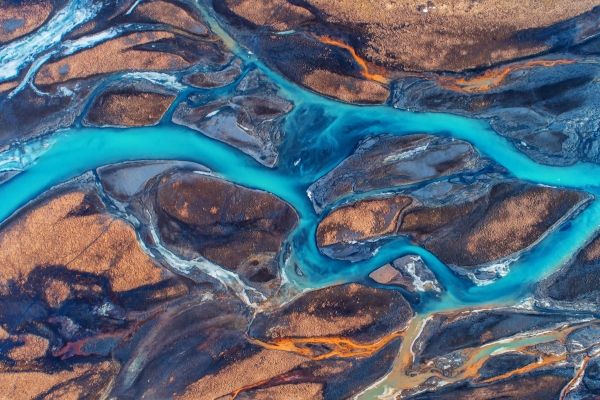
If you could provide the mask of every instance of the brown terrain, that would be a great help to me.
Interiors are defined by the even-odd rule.
[[[0,43],[4,42],[8,42],[27,34],[38,28],[46,21],[53,9],[53,3],[49,0],[37,0],[21,2],[16,2],[8,0],[0,0]]]
[[[538,284],[537,297],[545,303],[549,302],[558,306],[563,309],[584,310],[595,310],[600,299],[600,277],[597,272],[600,264],[600,236],[596,234],[594,238],[585,246],[570,260],[552,275],[543,280]]]
[[[399,77],[407,78],[418,76],[440,81],[440,86],[454,88],[472,94],[498,86],[512,70],[548,65],[545,61],[523,62],[520,67],[484,71],[482,76],[472,81],[461,76],[446,76],[447,72],[465,72],[537,55],[558,47],[562,40],[558,24],[571,23],[574,41],[578,42],[594,35],[597,31],[593,16],[586,19],[592,9],[600,4],[599,0],[585,0],[574,3],[564,0],[543,2],[528,0],[516,4],[509,0],[486,1],[468,0],[417,0],[401,1],[387,0],[355,1],[304,0],[269,0],[261,2],[259,7],[254,0],[229,0],[215,4],[215,8],[230,25],[235,36],[289,79],[321,94],[352,103],[385,103],[389,96],[389,83]]]
[[[280,287],[280,255],[284,248],[284,242],[298,221],[298,216],[290,205],[269,193],[240,186],[216,177],[204,174],[209,171],[204,167],[195,163],[162,161],[152,162],[140,161],[101,168],[98,172],[105,192],[112,198],[128,205],[136,217],[145,223],[139,235],[148,236],[150,229],[157,234],[164,249],[185,260],[203,258],[235,273],[249,285],[271,294]]]
[[[167,32],[156,31],[158,32],[137,32],[113,39],[55,62],[46,65],[36,74],[35,84],[46,85],[69,81],[69,80],[86,78],[96,75],[128,70],[153,70],[157,71],[184,68],[190,65],[184,58],[176,54],[148,51],[136,47],[155,42],[175,38],[174,34]]]
[[[408,299],[415,288],[398,259],[370,273],[376,283],[402,286],[404,292],[350,282],[296,294],[278,307],[282,279],[280,259],[299,217],[291,205],[272,194],[244,187],[207,174],[208,169],[191,163],[143,162],[112,166],[97,170],[106,198],[91,185],[70,184],[47,192],[0,225],[0,399],[140,398],[215,399],[348,399],[386,376],[410,399],[564,398],[587,385],[585,379],[597,353],[598,321],[574,322],[577,316],[521,310],[469,309],[415,316]],[[386,102],[399,74],[422,75],[450,92],[472,95],[496,89],[526,70],[572,65],[573,59],[521,60],[509,65],[494,65],[548,50],[557,31],[552,25],[587,12],[600,1],[419,0],[216,0],[213,6],[234,15],[233,36],[245,31],[252,44],[238,40],[283,75],[322,94],[348,102],[373,104]],[[84,122],[89,125],[140,126],[158,124],[176,97],[168,90],[137,83],[111,87],[97,95],[102,74],[153,71],[179,71],[176,79],[201,89],[223,87],[230,99],[214,99],[203,90],[193,92],[175,114],[175,121],[243,150],[267,166],[275,166],[282,135],[279,122],[294,106],[266,84],[268,78],[249,73],[233,88],[243,69],[190,4],[160,0],[141,1],[128,16],[116,8],[129,9],[126,1],[66,36],[71,39],[123,23],[155,23],[148,31],[126,34],[60,59],[53,58],[34,76],[41,92],[30,86],[0,105],[0,138],[8,143],[32,133],[47,133],[72,124],[90,104]],[[458,140],[412,135],[366,138],[351,155],[311,187],[317,212],[341,201],[348,195],[388,189],[401,192],[342,204],[324,214],[315,236],[321,249],[335,249],[405,234],[449,265],[476,266],[510,256],[534,244],[587,199],[583,193],[518,182],[491,161],[482,159],[470,144]],[[593,313],[600,302],[600,237],[595,238],[546,283],[542,295],[580,311],[587,300]],[[180,262],[202,256],[264,289],[269,300],[252,309],[223,282],[216,284],[201,270],[179,277],[159,258],[170,250]],[[64,4],[63,0],[0,0],[0,44],[33,32]],[[139,222],[136,227],[113,214],[107,202],[113,198]],[[417,271],[418,279],[437,280],[424,264]],[[19,85],[17,81],[0,82],[1,95]],[[469,70],[473,68],[489,68],[455,75],[434,72]],[[160,244],[148,234],[155,228]],[[402,374],[395,383],[393,370]]]
[[[248,315],[243,305],[226,293],[213,292],[206,300],[185,290],[206,290],[191,285],[164,286],[171,273],[162,269],[140,250],[135,233],[129,224],[109,214],[93,190],[62,188],[18,213],[0,230],[0,261],[5,267],[0,277],[0,341],[4,347],[0,351],[12,364],[0,360],[0,394],[13,398],[42,396],[80,398],[138,393],[142,396],[206,399],[222,396],[245,398],[344,398],[356,393],[384,374],[393,363],[404,329],[414,312],[400,293],[356,284],[339,285],[303,294],[283,308],[259,313],[248,328]],[[239,187],[215,178],[180,173],[162,182],[164,206],[186,223],[227,230],[227,223],[240,224],[240,212],[222,199],[232,199],[250,221],[258,221],[279,214],[296,217],[289,206],[265,193]],[[120,381],[121,373],[155,377],[128,384]],[[261,234],[270,235],[286,224],[274,218],[273,227]],[[270,243],[270,238],[264,235],[254,247]],[[118,342],[119,362],[110,360]],[[167,196],[174,184],[178,195]],[[133,372],[129,363],[137,363]]]
[[[18,85],[18,82],[16,81],[6,81],[8,82],[4,82],[0,83],[0,93],[10,90],[14,88]]]
[[[494,383],[480,387],[466,387],[455,390],[456,391],[449,390],[444,393],[435,394],[435,398],[441,400],[459,400],[467,398],[472,400],[503,399],[520,399],[543,400],[559,398],[563,388],[569,383],[570,378],[562,375],[553,371],[546,371],[535,376],[518,376],[514,379],[509,381]],[[417,396],[413,399],[426,399],[426,396]]]
[[[202,399],[212,399],[221,397],[232,393],[232,387],[239,387],[237,388],[249,387],[258,382],[266,381],[292,370],[309,360],[302,356],[291,353],[274,350],[262,350],[257,353],[249,357],[237,361],[223,368],[214,374],[209,374],[191,385],[180,395],[176,398],[181,400]],[[251,374],[247,371],[253,371]]]
[[[227,4],[233,13],[257,25],[270,27],[275,30],[288,30],[307,22],[311,14],[308,10],[314,7],[325,24],[344,27],[354,35],[353,41],[365,43],[355,51],[370,61],[384,65],[418,71],[446,70],[458,71],[492,64],[538,53],[549,48],[545,43],[538,41],[521,41],[515,38],[518,32],[545,27],[581,14],[600,4],[595,0],[585,0],[574,3],[566,0],[544,1],[527,0],[516,3],[509,0],[484,1],[460,0],[425,1],[419,0],[398,1],[378,0],[360,2],[350,1],[306,0],[307,8],[294,7],[295,14],[303,17],[296,20],[279,10],[292,7],[289,1],[271,0],[259,8],[249,6],[255,2],[249,0],[230,0]]]
[[[267,400],[292,398],[296,400],[319,400],[323,399],[323,384],[311,383],[303,383],[299,384],[285,384],[258,390],[251,391],[238,395],[237,399],[244,400],[252,399],[257,400]]]
[[[209,31],[206,25],[192,12],[170,2],[159,0],[154,1],[143,2],[136,7],[133,13],[134,16],[169,25],[197,35],[207,35]]]
[[[348,102],[363,104],[375,104],[384,103],[387,99],[389,95],[389,91],[387,87],[377,82],[366,80],[358,79],[333,72],[324,70],[317,70],[303,77],[302,83],[306,86],[316,91],[316,92]]]
[[[176,96],[157,93],[136,91],[130,91],[111,91],[103,93],[96,98],[85,119],[85,122],[90,125],[108,126],[141,126],[154,125],[158,123]]]
[[[66,35],[65,40],[72,40],[129,24],[148,24],[148,31],[132,32],[126,30],[118,36],[101,42],[90,48],[83,48],[72,54],[56,53],[35,71],[34,82],[41,90],[25,85],[8,97],[7,93],[17,87],[19,80],[0,82],[1,109],[0,118],[0,145],[5,145],[14,138],[30,138],[71,126],[86,109],[87,105],[96,102],[95,106],[106,106],[102,110],[106,115],[97,118],[98,123],[106,122],[110,125],[127,126],[149,125],[158,122],[166,107],[167,99],[158,97],[154,93],[161,95],[172,95],[170,88],[157,88],[164,85],[159,82],[149,83],[151,79],[136,73],[155,72],[171,73],[197,66],[201,67],[190,70],[190,74],[196,73],[199,69],[208,74],[219,72],[229,65],[233,57],[221,40],[207,28],[197,10],[184,4],[162,0],[139,3],[132,13],[124,14],[129,7],[126,2],[114,7],[106,6],[101,10],[99,17],[82,25]],[[107,74],[130,74],[137,76],[130,80],[126,92],[142,93],[125,98],[121,96],[111,96],[95,99],[96,89]],[[49,3],[60,9],[64,6],[62,0],[51,2],[26,1],[20,8]],[[6,9],[0,8],[0,20],[5,9],[9,20],[16,3],[8,1]],[[115,115],[119,109],[126,110],[123,117]],[[34,16],[22,14],[28,20]],[[171,74],[173,80],[179,79]]]
[[[297,6],[285,0],[270,0],[259,2],[232,0],[226,0],[227,6],[236,14],[246,19],[255,25],[266,26],[274,30],[283,31],[291,29],[298,25],[308,21],[313,17],[312,13],[303,7]]]
[[[397,229],[402,211],[411,204],[412,200],[409,196],[397,196],[385,199],[366,200],[338,208],[324,218],[317,228],[317,239],[319,246],[326,246],[342,242],[349,243],[353,241],[364,240],[394,234]]]
[[[583,199],[583,194],[545,187],[519,187],[519,185],[499,184],[490,191],[489,197],[480,199],[470,204],[437,208],[420,208],[407,212],[398,231],[408,234],[436,254],[445,262],[451,264],[469,266],[490,262],[506,257],[530,246],[542,236],[557,222],[570,213]]]
[[[304,338],[341,336],[346,338],[362,341],[368,338],[372,341],[376,337],[382,337],[401,330],[412,315],[410,307],[401,295],[397,292],[373,288],[357,284],[349,284],[330,287],[310,292],[284,307],[269,314],[258,315],[254,320],[249,331],[250,335],[263,341],[280,340],[287,338]]]
[[[52,391],[51,397],[43,396],[47,398],[74,399],[87,397],[92,398],[105,391],[106,387],[118,372],[118,363],[109,361],[98,363],[85,363],[79,364],[69,370],[52,373],[42,371],[4,372],[0,371],[0,388],[2,388],[2,396],[7,399],[33,399],[44,395],[52,389],[61,386],[56,390]]]
[[[275,273],[269,263],[263,268],[259,268],[265,259],[273,259],[280,250],[283,242],[297,222],[298,217],[291,206],[271,194],[242,187],[217,178],[191,173],[176,173],[162,178],[157,190],[157,205],[159,216],[159,231],[165,244],[188,256],[201,255],[226,268],[235,270],[247,266],[257,268],[255,279],[261,279]]]
[[[345,398],[366,382],[364,375],[381,375],[393,360],[402,331],[412,314],[410,307],[398,292],[388,291],[355,284],[330,287],[305,294],[282,309],[272,313],[258,314],[249,328],[248,348],[242,352],[231,349],[226,365],[188,386],[177,398],[182,399],[210,399],[225,396],[244,399],[253,398],[277,399],[284,398],[312,399],[327,398]],[[365,370],[360,368],[367,363],[374,363],[372,368]]]
[[[581,256],[586,262],[596,262],[600,261],[600,236],[596,236],[582,251]]]
[[[190,85],[200,88],[213,88],[225,86],[233,82],[241,73],[241,62],[235,61],[229,66],[222,70],[213,72],[197,72],[184,77],[184,82]]]
[[[428,292],[436,292],[440,293],[442,289],[434,274],[425,263],[419,255],[405,255],[395,260],[376,269],[369,274],[369,278],[378,283],[384,285],[398,286],[410,292],[415,293],[419,291]]]
[[[331,2],[326,0],[306,0],[327,16],[327,21],[346,25],[365,26],[363,33],[368,43],[362,50],[367,57],[376,62],[389,65],[400,64],[410,70],[451,70],[456,71],[486,65],[537,53],[548,48],[542,43],[521,43],[513,38],[516,32],[548,26],[588,11],[600,3],[595,0],[585,0],[574,3],[570,1],[543,1],[527,0],[516,3],[509,0],[484,1],[456,0],[428,1],[412,0],[398,2],[379,0],[359,3],[350,1]]]
[[[390,202],[398,203],[398,198],[402,199],[405,209],[395,210],[392,225],[383,222],[382,215],[369,210],[372,200],[366,200],[334,210],[321,221],[317,231],[317,242],[321,247],[401,234],[406,235],[438,256],[445,263],[463,266],[472,266],[486,263],[506,257],[530,246],[548,231],[551,227],[574,209],[584,198],[581,193],[512,183],[494,185],[489,194],[474,201],[438,207],[419,206],[415,203],[409,207],[410,197],[399,196],[387,199],[387,206],[381,199],[377,205],[389,213],[392,209]]]
[[[161,268],[139,248],[134,230],[128,223],[103,211],[99,198],[92,192],[82,192],[76,191],[65,193],[35,206],[21,214],[0,231],[0,264],[4,266],[0,271],[0,291],[5,291],[9,283],[23,283],[34,269],[60,265],[74,271],[89,273],[107,277],[114,291],[127,291],[146,285],[158,283],[163,279]],[[45,283],[52,303],[58,304],[69,297],[69,288],[50,280]]]
[[[93,398],[106,395],[120,368],[119,363],[108,358],[86,359],[89,355],[103,355],[115,340],[125,338],[137,329],[136,316],[123,317],[121,306],[145,308],[152,304],[186,294],[186,286],[168,283],[173,275],[155,262],[140,248],[133,228],[126,222],[113,216],[106,211],[97,194],[91,189],[74,189],[63,188],[29,206],[15,215],[0,229],[0,262],[3,267],[0,273],[0,339],[2,343],[0,367],[0,398]],[[71,357],[81,357],[75,364],[68,364]],[[136,291],[135,299],[127,296]]]
[[[44,65],[35,77],[35,83],[41,85],[48,85],[86,78],[102,74],[126,71],[154,71],[177,70],[189,67],[200,60],[210,66],[219,66],[225,64],[230,57],[223,52],[222,44],[218,42],[193,40],[165,31],[148,31],[131,33],[104,42],[92,48],[83,50],[59,60]]]

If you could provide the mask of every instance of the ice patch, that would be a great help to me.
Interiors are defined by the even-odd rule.
[[[42,155],[51,147],[54,142],[54,140],[50,138],[43,138],[41,139],[37,139],[27,143],[18,143],[10,147],[0,154],[0,172],[15,171],[21,171],[28,168]]]
[[[209,118],[214,116],[218,114],[218,113],[222,110],[219,109],[215,110],[211,112],[206,115],[206,118]]]
[[[96,313],[103,316],[107,316],[111,313],[109,312],[115,307],[111,304],[106,302],[99,306],[94,307],[95,309],[95,313]]]
[[[441,289],[438,285],[436,281],[427,279],[423,280],[419,275],[416,270],[416,263],[421,261],[420,257],[416,256],[410,256],[411,261],[405,264],[405,270],[409,275],[412,279],[412,283],[416,291],[421,292],[434,291],[441,294]]]
[[[478,268],[475,272],[470,272],[466,275],[478,286],[485,286],[489,285],[493,283],[498,279],[502,278],[509,274],[510,270],[510,266],[519,258],[517,257],[515,258],[510,258],[498,263],[491,264],[483,267]]]
[[[145,80],[155,84],[163,86],[179,91],[185,89],[185,86],[181,84],[175,76],[166,73],[156,72],[131,72],[123,75],[123,78],[130,79],[136,79]]]
[[[390,155],[384,158],[383,162],[385,164],[399,161],[411,158],[414,156],[426,151],[430,143],[402,152]]]

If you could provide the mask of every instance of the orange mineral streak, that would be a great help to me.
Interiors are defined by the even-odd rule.
[[[479,75],[469,78],[459,78],[444,76],[437,78],[439,85],[450,90],[467,93],[480,93],[488,91],[501,85],[510,73],[520,70],[536,67],[550,67],[575,63],[577,61],[570,59],[557,59],[555,60],[534,60],[523,63],[510,65],[503,68],[490,69]]]
[[[527,373],[545,367],[561,363],[566,361],[568,354],[542,354],[532,351],[528,345],[518,346],[510,346],[511,340],[505,342],[513,351],[517,351],[538,356],[538,361],[496,376],[492,377],[482,381],[484,383],[490,383],[509,378],[516,375]],[[502,343],[504,340],[489,343],[479,348],[465,349],[468,358],[464,368],[460,370],[456,377],[462,379],[476,379],[480,377],[480,370],[488,357],[479,357],[482,351],[491,346],[496,346],[498,342]],[[577,324],[565,327],[551,333],[545,335],[541,333],[537,335],[533,334],[531,337],[539,336],[539,343],[555,340],[564,343],[567,336],[577,328],[582,326]],[[519,336],[515,336],[512,340],[518,340]]]
[[[396,338],[403,336],[403,331],[389,334],[374,342],[370,343],[361,343],[345,337],[319,337],[297,338],[277,338],[270,342],[266,342],[256,339],[250,339],[251,343],[255,344],[269,350],[276,350],[292,352],[317,361],[336,357],[341,358],[368,357],[376,353]],[[329,351],[322,354],[309,346],[329,346]]]
[[[355,49],[351,46],[341,41],[325,36],[317,36],[317,38],[320,42],[325,44],[330,45],[344,49],[348,51],[361,69],[361,74],[365,79],[375,81],[384,84],[389,84],[389,79],[382,75],[374,73],[369,73],[369,68],[366,61],[356,53]]]
[[[544,367],[549,366],[556,364],[560,362],[566,361],[567,355],[566,353],[561,355],[550,355],[541,357],[536,363],[532,363],[523,367],[519,368],[503,374],[493,377],[483,381],[485,383],[489,383],[501,380],[508,378],[512,376],[519,375]]]
[[[327,359],[334,357],[341,358],[355,358],[368,357],[376,353],[396,338],[403,336],[403,331],[399,331],[387,335],[372,343],[361,343],[345,337],[318,337],[296,338],[277,338],[270,342],[261,341],[260,339],[249,338],[250,342],[269,350],[274,350],[290,352],[297,354],[316,361]],[[273,378],[267,379],[244,386],[230,393],[234,400],[240,393],[261,387],[272,382]],[[313,349],[309,346],[327,346],[331,349],[327,352],[320,355],[316,349]]]
[[[561,343],[565,343],[568,335],[577,329],[597,322],[597,320],[560,327],[553,331],[539,331],[507,338],[503,338],[478,346],[467,348],[461,350],[465,358],[463,366],[454,371],[449,375],[444,375],[429,361],[422,364],[415,364],[413,346],[416,340],[421,335],[422,329],[429,318],[413,318],[406,330],[400,350],[392,369],[382,384],[397,390],[380,398],[385,399],[391,399],[405,391],[420,387],[430,378],[436,377],[446,384],[450,384],[466,380],[483,383],[491,383],[546,367],[561,364],[567,362],[568,353],[558,354],[546,354],[535,350],[534,345],[540,343],[544,343],[556,340]],[[537,357],[537,361],[500,375],[481,380],[480,371],[494,349],[501,349],[534,355]],[[569,384],[562,392],[566,393],[570,390],[569,385],[576,386],[585,367],[585,360]],[[367,391],[356,397],[358,399],[372,398],[374,393]],[[589,351],[584,349],[580,352]]]

